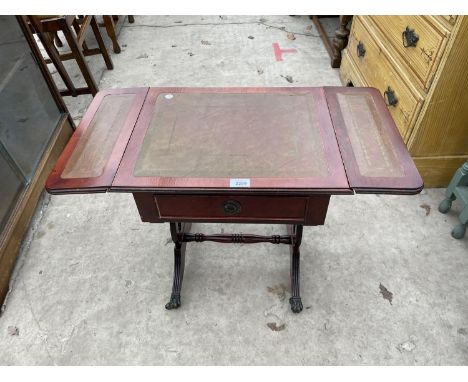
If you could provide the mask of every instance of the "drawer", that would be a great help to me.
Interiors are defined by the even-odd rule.
[[[431,84],[446,45],[449,32],[434,16],[369,16],[368,18],[372,20],[381,32],[382,38],[381,42],[386,46],[387,40],[391,49],[396,51],[400,58],[423,89],[427,91]]]
[[[252,219],[250,220],[278,219],[282,219],[290,221],[303,221],[305,217],[308,197],[250,196],[238,196],[234,195],[218,196],[180,195],[155,195],[156,204],[161,218],[172,219],[225,220]]]
[[[341,65],[340,68],[340,75],[341,81],[344,86],[348,86],[363,87],[367,86],[366,82],[357,68],[353,60],[350,56],[348,51],[344,50],[343,52]]]
[[[441,16],[434,16],[437,18],[443,20],[441,21],[449,25],[449,29],[451,26],[452,28],[454,24],[455,25],[458,16],[456,15],[445,15]]]
[[[329,202],[330,195],[296,196],[244,195],[183,195],[155,194],[144,192],[135,192],[133,195],[142,221],[155,223],[168,222],[181,222],[185,221],[200,222],[256,223],[299,224],[312,226],[324,224]]]
[[[404,139],[408,136],[423,102],[423,97],[411,83],[398,66],[397,62],[391,57],[386,49],[381,45],[377,43],[377,38],[369,30],[364,20],[360,17],[355,17],[354,19],[347,50],[368,86],[377,88],[386,100],[390,112],[401,134]],[[358,53],[358,43],[360,48],[361,53]]]

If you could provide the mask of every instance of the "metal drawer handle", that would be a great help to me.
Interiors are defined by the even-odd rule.
[[[360,57],[364,57],[366,52],[365,47],[364,49],[364,45],[360,40],[359,43],[357,45],[357,56]]]
[[[229,200],[223,203],[223,210],[226,214],[231,215],[239,214],[241,210],[241,204],[237,201],[233,200]]]
[[[407,48],[413,46],[411,47],[416,47],[419,37],[415,32],[414,29],[410,29],[408,25],[406,28],[402,33],[403,46]]]
[[[384,91],[384,95],[385,101],[388,106],[395,106],[398,104],[398,100],[395,94],[394,89],[393,91],[389,85],[387,89],[387,90]]]

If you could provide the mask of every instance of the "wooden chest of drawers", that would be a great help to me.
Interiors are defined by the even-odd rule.
[[[348,46],[343,55],[340,73],[342,81],[345,85],[362,86],[369,86],[377,88],[385,98],[389,109],[408,148],[425,182],[427,187],[441,187],[447,185],[456,169],[468,158],[468,16],[356,16],[353,20]]]

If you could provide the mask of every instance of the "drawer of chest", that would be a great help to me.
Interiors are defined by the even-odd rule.
[[[435,18],[439,20],[445,25],[447,29],[451,30],[455,24],[457,20],[458,16],[456,15],[443,15],[441,16],[434,16]]]
[[[388,41],[391,48],[398,53],[402,62],[424,90],[428,90],[431,84],[447,42],[447,38],[449,34],[448,30],[433,16],[369,16],[368,18],[372,20],[380,31],[382,35],[382,42],[385,46]]]
[[[418,114],[423,101],[423,97],[397,67],[397,62],[391,57],[386,49],[377,42],[377,38],[369,31],[369,27],[361,17],[356,17],[354,19],[347,50],[368,86],[377,88],[384,98],[388,106],[390,112],[403,138],[406,138],[410,131]]]
[[[348,50],[344,50],[342,55],[342,59],[340,67],[340,77],[342,84],[346,86],[363,87],[367,86],[366,82],[357,68],[355,63],[353,59],[351,58]]]

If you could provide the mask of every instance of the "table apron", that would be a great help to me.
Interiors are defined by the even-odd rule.
[[[154,223],[175,222],[236,223],[271,224],[298,224],[311,226],[324,224],[329,203],[330,195],[295,196],[247,195],[203,195],[181,194],[176,195],[160,194],[149,192],[134,192],[133,195],[142,221]]]

